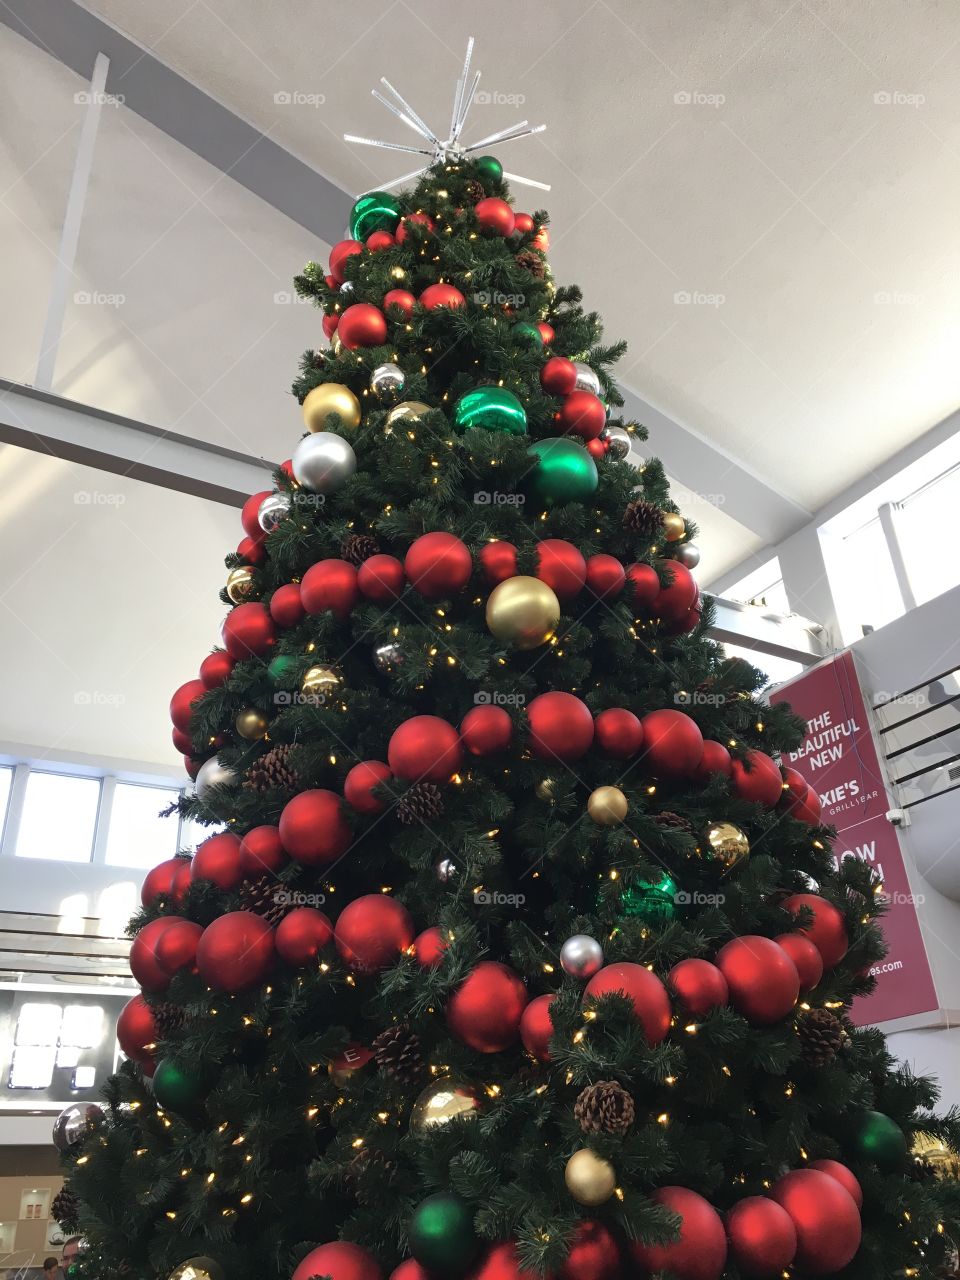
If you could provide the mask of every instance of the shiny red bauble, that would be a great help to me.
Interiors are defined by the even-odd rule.
[[[191,859],[176,857],[165,861],[152,868],[145,877],[141,887],[141,902],[146,907],[151,907],[160,899],[164,899],[176,905],[180,905],[189,887]]]
[[[365,247],[371,251],[376,252],[394,246],[397,242],[396,238],[390,233],[384,230],[377,230],[370,234],[365,241]]]
[[[536,323],[535,327],[540,334],[543,343],[547,346],[551,345],[555,339],[555,331],[549,323],[540,321]]]
[[[262,564],[266,557],[266,551],[262,544],[262,532],[259,540],[248,536],[241,540],[237,547],[237,556],[246,563],[252,565]]]
[[[515,223],[514,228],[515,232],[522,234],[528,234],[534,230],[535,224],[532,216],[525,212],[515,212]]]
[[[604,1224],[595,1220],[587,1220],[580,1223],[573,1237],[569,1253],[559,1272],[559,1280],[617,1280],[621,1273],[620,1252],[616,1239]]]
[[[586,561],[578,549],[571,543],[562,539],[543,539],[538,545],[536,576],[552,588],[560,601],[567,602],[575,598],[583,589],[586,579]]]
[[[336,331],[339,320],[339,314],[325,314],[322,318],[321,324],[322,330],[327,339],[331,340],[333,335]]]
[[[263,531],[259,523],[259,508],[265,498],[272,496],[272,491],[261,491],[252,495],[245,501],[241,510],[241,524],[246,534],[252,538],[263,537]]]
[[[554,1030],[550,1015],[550,1007],[556,997],[552,993],[538,996],[531,1000],[524,1008],[520,1023],[520,1037],[525,1049],[538,1061],[545,1062],[550,1061],[549,1042]]]
[[[170,702],[170,714],[173,724],[184,733],[189,733],[192,704],[206,691],[206,687],[200,679],[195,679],[187,682],[177,689]]]
[[[729,777],[732,771],[732,760],[728,749],[721,743],[714,740],[704,739],[701,759],[693,775],[699,781],[708,781],[712,775],[718,774]]]
[[[540,375],[541,386],[546,393],[561,396],[567,396],[573,392],[576,384],[577,370],[573,361],[563,356],[552,356],[542,367]]]
[[[848,1191],[834,1178],[818,1170],[808,1168],[789,1172],[770,1189],[770,1197],[784,1208],[792,1220],[797,1232],[798,1244],[796,1262],[805,1275],[830,1275],[844,1268],[858,1252],[862,1234],[860,1212]]]
[[[462,759],[462,751],[457,730],[448,722],[436,716],[424,715],[413,717],[401,724],[393,734],[388,745],[388,763],[394,776],[409,782],[424,781],[439,783],[447,782],[460,766]]]
[[[508,236],[513,233],[515,226],[515,215],[513,210],[507,202],[497,197],[487,197],[477,203],[474,210],[479,224],[482,229],[501,236]]]
[[[154,957],[159,968],[169,979],[183,969],[193,969],[196,962],[197,949],[203,930],[200,925],[188,919],[173,917],[164,917],[167,927],[159,933],[154,944]]]
[[[781,773],[783,781],[783,787],[780,802],[780,808],[788,812],[805,801],[809,785],[806,779],[794,768],[781,765]]]
[[[300,585],[300,594],[303,605],[308,614],[320,614],[330,609],[341,622],[349,616],[359,597],[357,568],[343,559],[330,558],[317,562],[306,571]]]
[[[451,285],[443,283],[438,283],[429,286],[420,294],[419,302],[424,308],[431,311],[441,308],[458,309],[466,305],[466,300],[463,294],[458,289]]]
[[[197,965],[201,978],[212,990],[235,993],[256,985],[268,974],[274,959],[274,930],[260,915],[246,911],[235,911],[219,917],[204,929],[197,948]]]
[[[729,991],[726,979],[717,966],[703,959],[693,957],[678,962],[667,974],[667,983],[687,1012],[697,1017],[705,1017],[711,1010],[728,1004]]]
[[[809,1168],[820,1171],[834,1178],[845,1188],[860,1210],[863,1205],[863,1192],[859,1182],[851,1170],[840,1162],[830,1159],[821,1159],[810,1162]]]
[[[189,755],[192,751],[192,738],[190,734],[176,728],[171,731],[171,738],[173,746],[180,754]]]
[[[621,562],[613,556],[601,553],[589,557],[586,562],[586,588],[596,597],[602,599],[619,595],[623,590],[626,583],[626,572]]]
[[[159,1036],[152,1011],[141,995],[136,995],[126,1003],[120,1013],[117,1023],[117,1040],[122,1050],[127,1057],[141,1063],[150,1062]]]
[[[585,446],[588,452],[595,461],[606,456],[609,450],[609,446],[607,442],[599,437],[585,441]]]
[[[387,324],[383,313],[370,303],[356,303],[346,308],[341,314],[336,332],[344,347],[349,350],[383,345],[387,338]]]
[[[352,833],[344,813],[344,805],[340,796],[326,789],[312,789],[296,795],[284,806],[279,819],[279,833],[281,842],[291,858],[308,866],[328,867],[345,853],[352,841]]]
[[[762,804],[771,808],[776,806],[780,800],[783,788],[782,778],[778,767],[768,754],[756,750],[749,750],[746,754],[746,763],[738,759],[733,759],[731,776],[734,791],[740,798]]]
[[[332,1241],[311,1251],[299,1264],[293,1273],[292,1280],[310,1280],[316,1276],[329,1277],[329,1280],[382,1280],[382,1271],[375,1257],[361,1246],[345,1241]]]
[[[650,1199],[679,1216],[681,1220],[679,1239],[655,1246],[631,1241],[630,1251],[635,1261],[650,1273],[667,1272],[677,1280],[720,1280],[727,1257],[727,1240],[722,1219],[710,1203],[700,1195],[684,1187],[668,1186],[655,1191]]]
[[[703,737],[697,724],[685,713],[670,709],[660,709],[649,713],[641,719],[644,732],[643,764],[655,776],[672,779],[693,776],[703,756]]]
[[[258,602],[248,602],[235,607],[224,620],[222,635],[224,644],[230,656],[239,661],[262,656],[272,648],[276,640],[276,631],[274,623],[266,607]]]
[[[209,837],[198,847],[191,866],[191,881],[195,882],[201,880],[210,881],[222,890],[230,891],[239,885],[243,877],[240,859],[240,838],[232,832],[223,832]]]
[[[628,999],[650,1045],[660,1044],[669,1031],[671,1012],[669,996],[662,982],[644,966],[629,962],[621,962],[605,966],[597,972],[584,989],[583,998],[586,1003],[610,994],[621,994]]]
[[[520,976],[504,964],[493,961],[480,961],[447,1001],[446,1012],[448,1026],[455,1037],[478,1052],[487,1053],[501,1052],[515,1043],[518,1037],[522,1015],[527,1002],[526,988]]]
[[[671,561],[667,567],[667,573],[672,579],[669,585],[662,587],[652,607],[657,617],[668,622],[677,623],[685,619],[697,599],[697,585],[689,570],[677,561]]]
[[[527,707],[530,732],[529,744],[533,754],[539,758],[572,761],[579,759],[589,750],[594,738],[594,720],[587,704],[570,693],[556,691],[538,695]]]
[[[510,744],[513,732],[513,725],[510,715],[504,708],[490,705],[479,705],[470,710],[461,722],[460,737],[463,745],[470,754],[480,757],[485,757],[506,750]]]
[[[390,1274],[389,1280],[433,1280],[433,1276],[415,1259],[409,1258],[397,1266]]]
[[[209,690],[222,686],[229,677],[235,665],[235,661],[228,653],[219,650],[211,653],[201,662],[199,671],[200,679],[205,689]]]
[[[158,963],[156,955],[156,945],[160,937],[169,926],[170,921],[180,917],[163,916],[149,922],[140,929],[131,945],[129,959],[130,968],[134,978],[143,990],[153,993],[163,992],[169,984],[170,976]]]
[[[556,416],[561,432],[578,436],[586,441],[598,438],[606,425],[606,410],[601,400],[590,391],[579,389],[571,392],[564,400]]]
[[[363,251],[363,245],[360,241],[352,239],[345,239],[335,244],[331,250],[329,260],[330,274],[338,285],[343,283],[345,277],[344,268],[348,258]]]
[[[653,567],[645,563],[634,563],[626,568],[627,590],[628,598],[632,600],[639,610],[646,612],[652,609],[661,591],[660,579]]]
[[[244,878],[255,879],[265,874],[276,874],[289,860],[280,838],[279,827],[272,825],[262,825],[252,829],[243,836],[240,843],[239,857],[241,871]]]
[[[795,964],[781,947],[771,939],[757,935],[743,935],[726,944],[717,955],[716,962],[728,983],[731,1005],[753,1025],[770,1025],[782,1019],[794,1009],[799,994],[800,980]]]
[[[402,953],[411,946],[415,935],[413,920],[408,910],[396,900],[384,894],[362,895],[347,905],[338,918],[334,933],[337,951],[344,963],[352,970],[365,973],[377,972],[395,963]]]
[[[800,932],[790,932],[778,936],[775,940],[793,961],[796,966],[800,979],[800,990],[805,993],[816,987],[822,977],[824,969],[823,959],[818,949],[810,939]]]
[[[473,561],[469,549],[463,541],[455,535],[447,532],[437,531],[422,535],[411,544],[404,561],[404,570],[411,584],[425,599],[436,600],[462,590],[469,581],[473,570]]]
[[[540,1273],[534,1270],[521,1269],[516,1242],[504,1241],[489,1247],[480,1260],[468,1274],[468,1280],[541,1280]],[[400,1280],[419,1280],[413,1277],[404,1278]]]
[[[822,805],[818,794],[813,787],[808,787],[804,800],[792,808],[791,815],[798,820],[806,823],[811,826],[819,825],[821,821]]]
[[[810,925],[798,926],[800,932],[809,937],[821,954],[825,967],[830,968],[839,963],[847,952],[849,941],[843,915],[834,905],[818,895],[807,893],[793,894],[781,904],[784,910],[794,914],[806,907],[814,916]]]
[[[344,798],[358,813],[375,814],[383,812],[387,806],[387,802],[373,794],[376,788],[388,782],[392,776],[390,768],[385,762],[374,760],[360,762],[351,768],[344,781]]]
[[[397,308],[406,320],[411,316],[416,303],[416,299],[413,294],[406,290],[398,289],[392,289],[385,294],[383,300],[383,308],[385,312],[392,307]]]
[[[423,968],[433,968],[440,964],[444,952],[447,946],[447,942],[438,926],[433,926],[420,933],[415,939],[413,945],[413,950],[416,961]]]
[[[517,550],[514,545],[506,541],[500,540],[485,544],[478,554],[481,569],[487,584],[495,585],[509,578],[517,575]]]
[[[363,562],[357,569],[357,586],[361,594],[365,599],[384,604],[391,603],[402,594],[406,580],[402,563],[396,557],[385,554],[375,554]]]
[[[299,584],[291,583],[279,586],[271,597],[269,604],[270,615],[277,625],[284,628],[289,628],[297,625],[303,619],[305,612]]]
[[[299,907],[289,912],[277,926],[274,940],[277,954],[281,960],[294,967],[305,967],[315,962],[321,951],[333,938],[333,928],[325,913],[311,907]]]
[[[397,228],[396,237],[397,243],[401,244],[405,243],[409,235],[409,229],[411,225],[416,225],[432,232],[435,226],[433,219],[423,212],[415,212],[404,217]]]
[[[785,1210],[774,1201],[764,1196],[755,1196],[742,1199],[726,1213],[725,1223],[731,1255],[741,1274],[754,1280],[770,1280],[781,1275],[793,1260],[797,1249],[797,1232],[792,1220]]]
[[[610,708],[599,713],[595,719],[595,739],[598,746],[608,755],[617,759],[626,759],[638,754],[643,744],[643,727],[639,717],[624,708]]]

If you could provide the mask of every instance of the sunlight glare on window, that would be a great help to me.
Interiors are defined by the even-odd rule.
[[[178,799],[177,790],[129,783],[118,782],[115,788],[110,818],[105,860],[108,865],[148,869],[175,854],[178,822],[175,815],[165,818],[159,817],[159,812]]]
[[[101,779],[34,771],[28,776],[15,853],[18,857],[71,862],[87,862],[91,859],[101,788]]]

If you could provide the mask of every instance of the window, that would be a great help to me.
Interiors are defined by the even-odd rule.
[[[86,862],[91,859],[101,791],[101,779],[33,771],[28,776],[15,853],[19,857],[78,862]]]
[[[780,684],[804,671],[803,664],[789,659],[730,644],[723,643],[724,655],[729,658],[737,657],[743,659],[765,674],[767,678],[766,688],[774,684]]]
[[[838,601],[838,608],[850,625],[844,626],[844,635],[852,631],[851,639],[856,639],[872,630],[876,630],[902,615],[905,609],[880,517],[875,517],[844,537],[843,602]]]
[[[896,529],[911,586],[918,606],[960,583],[960,564],[957,557],[946,551],[954,545],[956,513],[960,505],[960,466],[955,466],[905,499],[897,513]]]
[[[176,853],[178,822],[175,815],[165,818],[159,817],[160,811],[178,799],[178,791],[130,783],[117,782],[114,791],[107,839],[105,860],[108,865],[148,869]]]
[[[741,603],[761,605],[773,612],[788,616],[792,611],[787,598],[778,557],[773,557],[723,592],[724,597]]]
[[[13,769],[9,767],[0,767],[0,835],[2,835],[13,777]]]

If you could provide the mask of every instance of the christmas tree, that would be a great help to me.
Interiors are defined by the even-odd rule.
[[[605,1279],[660,1274],[691,1280],[754,1276],[930,1277],[955,1273],[960,1207],[957,1186],[916,1153],[918,1143],[960,1144],[960,1116],[935,1116],[936,1087],[893,1062],[878,1031],[853,1028],[848,1011],[883,951],[878,886],[856,859],[835,867],[815,793],[774,755],[798,744],[803,728],[787,707],[761,704],[762,674],[709,639],[711,608],[693,579],[695,529],[672,502],[660,463],[639,460],[643,426],[621,419],[612,368],[624,349],[551,273],[546,212],[518,213],[495,157],[443,152],[404,195],[374,192],[356,201],[349,237],[295,282],[319,306],[330,347],[306,353],[294,388],[308,431],[265,491],[243,507],[244,539],[228,561],[222,641],[172,699],[174,738],[197,785],[180,812],[218,829],[196,851],[151,870],[132,932],[131,968],[143,991],[124,1008],[117,1035],[127,1059],[106,1086],[104,1107],[71,1108],[56,1126],[68,1178],[57,1212],[86,1241],[76,1272],[100,1280],[202,1276],[239,1280]]]

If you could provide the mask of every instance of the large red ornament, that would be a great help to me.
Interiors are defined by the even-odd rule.
[[[652,1046],[660,1043],[669,1031],[671,1012],[669,996],[662,982],[644,966],[629,962],[622,962],[606,966],[598,971],[585,987],[583,995],[584,1002],[595,1000],[602,996],[616,993],[625,996],[631,1003],[636,1017],[642,1027],[648,1043]]]
[[[383,894],[362,895],[347,905],[338,918],[334,933],[337,951],[346,965],[352,970],[367,973],[377,972],[393,964],[412,944],[415,933],[413,919],[405,907],[395,899]]]
[[[753,1025],[770,1025],[784,1018],[795,1006],[800,991],[800,980],[795,964],[781,947],[771,939],[757,935],[743,935],[726,944],[717,955],[716,962],[727,982],[732,1006]]]
[[[534,219],[529,213],[523,212],[515,212],[515,232],[522,234],[527,234],[533,231],[535,227]]]
[[[824,967],[822,956],[811,939],[799,932],[789,932],[778,936],[775,940],[793,961],[796,966],[800,979],[800,990],[805,993],[816,987],[823,975]]]
[[[270,599],[269,608],[271,616],[277,625],[284,628],[289,628],[297,625],[303,618],[305,613],[299,584],[292,583],[282,585],[274,592]]]
[[[170,975],[159,965],[156,955],[156,944],[171,922],[179,917],[162,916],[142,926],[133,941],[130,949],[129,964],[134,978],[143,990],[156,994],[167,989]]]
[[[387,338],[387,324],[383,313],[370,303],[355,303],[344,310],[340,315],[337,334],[344,347],[349,350],[383,345]]]
[[[209,837],[198,847],[191,866],[191,881],[205,880],[213,883],[222,890],[229,891],[239,886],[243,876],[240,854],[241,841],[239,837],[231,832],[223,832]]]
[[[281,920],[276,929],[275,940],[276,951],[281,960],[294,967],[304,967],[314,963],[322,949],[330,942],[333,936],[333,927],[325,914],[311,907],[300,907],[291,911]]]
[[[673,576],[670,585],[661,588],[653,606],[656,616],[668,622],[676,623],[684,620],[697,599],[697,585],[690,572],[685,566],[676,561],[671,561],[668,567],[668,573]]]
[[[630,565],[625,571],[628,584],[628,594],[632,599],[638,609],[645,612],[651,610],[660,593],[661,588],[659,576],[650,564],[640,562]]]
[[[763,752],[749,749],[746,754],[747,766],[737,758],[732,761],[732,779],[733,789],[740,798],[762,804],[771,808],[777,805],[782,795],[783,785],[779,769],[770,756]]]
[[[555,330],[549,323],[541,321],[536,323],[535,327],[540,334],[542,340],[545,346],[551,345],[555,339]]]
[[[482,229],[501,236],[508,236],[513,233],[515,226],[515,217],[513,209],[507,202],[497,197],[488,197],[476,203],[475,212],[479,224]]]
[[[154,947],[155,963],[169,979],[182,969],[194,969],[198,944],[204,930],[200,925],[190,920],[176,917],[165,917],[168,927],[158,934]]]
[[[420,226],[431,232],[434,230],[434,221],[425,213],[419,212],[404,216],[397,229],[396,240],[399,245],[405,243],[409,235],[409,228],[411,224]]]
[[[563,433],[576,435],[585,440],[598,439],[606,424],[606,410],[601,400],[590,391],[579,389],[571,392],[564,400],[556,416],[560,429]]]
[[[807,893],[793,894],[781,903],[784,910],[796,915],[801,908],[807,908],[813,915],[812,924],[799,927],[799,931],[809,937],[821,954],[825,967],[830,968],[839,963],[847,952],[849,941],[843,915],[834,905],[818,895]]]
[[[390,1275],[389,1280],[433,1280],[433,1276],[415,1259],[409,1258],[397,1266]]]
[[[190,729],[190,720],[192,709],[192,704],[206,691],[206,687],[200,679],[195,679],[187,682],[177,689],[170,702],[170,714],[173,724],[184,733],[188,733]]]
[[[647,769],[656,776],[667,778],[681,778],[693,775],[701,761],[703,753],[703,739],[699,728],[693,720],[685,713],[669,709],[661,709],[648,713],[642,720],[644,739],[643,762]]]
[[[639,718],[633,713],[623,708],[610,708],[599,713],[595,720],[595,736],[597,744],[606,754],[618,759],[626,759],[638,754],[643,744],[643,727]]]
[[[781,773],[783,781],[783,787],[779,806],[783,811],[791,812],[797,807],[805,803],[809,786],[807,780],[794,768],[781,765]]]
[[[681,1220],[679,1240],[663,1244],[651,1245],[631,1241],[630,1251],[635,1261],[650,1273],[667,1272],[678,1280],[720,1280],[727,1257],[727,1240],[722,1219],[710,1203],[700,1195],[684,1187],[668,1186],[654,1192],[651,1199],[679,1216]]]
[[[384,811],[387,806],[385,801],[374,795],[374,789],[388,782],[392,777],[391,770],[385,762],[372,760],[359,763],[351,768],[344,781],[344,799],[358,812],[368,814],[376,814]]]
[[[319,561],[310,567],[304,575],[300,585],[301,600],[308,614],[320,614],[330,609],[341,622],[349,616],[358,599],[357,569],[350,563],[341,559],[332,558]]]
[[[447,1001],[446,1012],[448,1026],[455,1037],[480,1053],[498,1053],[512,1046],[518,1037],[522,1015],[527,1002],[527,992],[521,977],[506,965],[492,961],[480,961]]]
[[[127,1001],[120,1013],[117,1024],[117,1040],[122,1050],[127,1057],[141,1063],[150,1063],[159,1036],[152,1011],[140,994]]]
[[[698,781],[708,781],[712,775],[719,774],[729,777],[732,771],[732,761],[728,749],[721,743],[714,740],[705,739],[703,743],[703,753],[700,761],[693,775]]]
[[[276,874],[289,860],[281,840],[279,828],[273,825],[261,825],[250,830],[241,838],[239,854],[241,872],[244,878],[255,879],[265,874]]]
[[[617,1280],[621,1273],[620,1252],[616,1239],[604,1224],[595,1220],[587,1220],[580,1223],[574,1235],[569,1254],[559,1273],[559,1280]]]
[[[433,968],[440,964],[443,954],[446,949],[447,943],[439,927],[433,926],[420,933],[415,939],[413,945],[414,955],[418,964],[423,968]]]
[[[461,765],[462,753],[457,730],[447,721],[435,716],[423,715],[414,717],[402,723],[393,734],[388,745],[388,763],[394,776],[409,782],[426,781],[437,783],[446,783]]]
[[[862,1231],[859,1209],[849,1193],[836,1179],[821,1171],[808,1168],[792,1171],[776,1182],[768,1194],[789,1213],[797,1232],[798,1244],[796,1262],[806,1275],[825,1275],[839,1271],[853,1259],[861,1243]]]
[[[824,1173],[836,1179],[847,1191],[859,1209],[863,1207],[863,1192],[859,1182],[851,1170],[840,1162],[830,1159],[821,1159],[810,1162],[809,1167]]]
[[[328,1277],[332,1280],[382,1280],[382,1271],[374,1256],[361,1246],[345,1241],[335,1241],[323,1245],[311,1251],[299,1264],[293,1273],[292,1280],[310,1280],[317,1276]]]
[[[363,245],[360,241],[352,239],[345,239],[334,245],[331,250],[329,260],[330,273],[337,285],[342,284],[345,277],[345,265],[348,258],[363,251]]]
[[[621,562],[612,556],[601,553],[589,557],[586,562],[586,587],[595,596],[602,599],[620,595],[626,583],[626,572]]]
[[[720,969],[706,960],[692,957],[678,962],[668,973],[667,982],[687,1011],[696,1017],[704,1017],[713,1009],[727,1004],[729,997],[728,983]]]
[[[569,762],[579,759],[589,750],[594,738],[594,720],[587,704],[580,699],[566,692],[555,691],[539,695],[531,701],[527,709],[530,729],[530,747],[534,755],[543,759],[556,759]]]
[[[538,544],[536,576],[552,588],[559,599],[564,602],[572,600],[582,591],[586,580],[586,561],[578,549],[570,542],[560,539],[545,539]]]
[[[145,877],[141,889],[141,902],[146,907],[151,907],[162,897],[175,905],[180,906],[189,887],[191,860],[187,858],[176,857],[165,861],[152,868]]]
[[[534,1270],[525,1270],[521,1268],[515,1241],[503,1241],[490,1247],[475,1266],[469,1273],[468,1280],[542,1280],[540,1273]],[[418,1278],[410,1277],[400,1280],[418,1280]]]
[[[573,392],[576,384],[577,370],[573,361],[563,356],[554,356],[548,359],[541,370],[540,379],[543,390],[550,395],[567,396]]]
[[[366,248],[375,252],[394,246],[397,242],[396,238],[388,232],[383,230],[377,230],[372,233],[366,238],[365,243]]]
[[[258,602],[248,602],[235,607],[227,616],[223,625],[223,642],[230,656],[238,661],[265,655],[276,642],[276,631],[272,618],[264,605]]]
[[[812,787],[808,787],[803,801],[793,805],[790,811],[792,817],[811,826],[819,825],[821,821],[822,806],[820,798],[816,790]]]
[[[385,554],[375,554],[363,562],[357,569],[357,585],[364,598],[379,603],[390,603],[401,595],[405,584],[405,576],[402,563],[395,557]]]
[[[352,833],[344,813],[344,806],[341,797],[326,789],[315,789],[302,792],[287,802],[280,815],[279,824],[280,840],[290,857],[308,866],[328,867],[345,853],[352,841]]]
[[[556,997],[553,993],[537,996],[526,1005],[520,1021],[520,1037],[525,1049],[536,1059],[541,1062],[550,1061],[549,1042],[554,1030],[549,1010]]]
[[[466,300],[464,296],[458,289],[451,285],[443,283],[438,283],[429,286],[420,294],[419,302],[424,308],[431,311],[439,308],[458,309],[466,305]]]
[[[509,714],[504,708],[490,705],[478,705],[468,712],[461,723],[460,730],[461,741],[469,753],[475,756],[482,757],[504,751],[510,746],[513,730],[513,724]]]
[[[386,312],[391,307],[397,307],[404,318],[409,319],[416,303],[416,299],[413,294],[406,290],[398,289],[392,289],[385,294],[383,300],[383,307]]]
[[[495,585],[509,578],[517,575],[517,548],[507,541],[498,540],[484,545],[478,556],[483,575],[488,584]]]
[[[260,506],[265,498],[272,496],[272,491],[261,491],[252,495],[245,501],[241,510],[241,524],[246,534],[253,538],[264,537],[264,532],[259,523],[258,515]]]
[[[404,569],[407,577],[414,588],[428,600],[436,600],[460,591],[469,582],[473,569],[472,557],[468,547],[460,538],[450,533],[437,531],[425,534],[417,538],[409,548],[404,561]]]
[[[236,911],[217,917],[203,932],[197,948],[197,967],[204,982],[214,990],[235,993],[255,985],[267,975],[274,958],[274,930],[261,916],[247,911]]]
[[[226,652],[218,650],[208,655],[201,663],[199,671],[200,679],[205,689],[210,690],[222,686],[229,677],[235,665],[234,659]]]
[[[785,1210],[774,1201],[764,1196],[752,1196],[739,1201],[726,1213],[725,1224],[731,1254],[743,1276],[758,1280],[770,1280],[781,1275],[793,1260],[797,1249],[797,1232],[792,1220]]]

